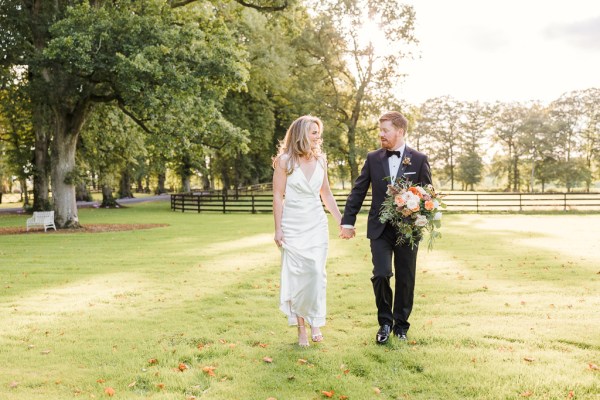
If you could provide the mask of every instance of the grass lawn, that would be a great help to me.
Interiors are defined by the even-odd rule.
[[[174,213],[166,202],[140,204],[115,210],[81,209],[81,224],[170,224],[159,228],[99,233],[37,233],[0,236],[0,399],[83,399],[112,397],[116,399],[325,399],[424,399],[600,399],[600,214],[489,215],[449,214],[444,217],[443,236],[431,253],[424,248],[419,255],[415,306],[407,344],[394,340],[385,347],[373,343],[377,327],[370,277],[370,245],[364,236],[365,216],[359,218],[357,239],[342,242],[332,224],[328,277],[328,324],[323,330],[325,341],[302,350],[296,345],[296,333],[278,309],[279,253],[272,240],[271,215]],[[25,226],[26,215],[0,215],[0,227]]]

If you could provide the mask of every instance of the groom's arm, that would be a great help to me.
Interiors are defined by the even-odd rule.
[[[427,156],[424,156],[424,160],[421,165],[421,167],[419,171],[419,181],[421,185],[423,185],[432,184],[432,180],[431,171],[429,163],[428,158]]]
[[[347,199],[342,220],[342,226],[351,226],[353,227],[356,221],[356,217],[361,208],[371,183],[369,156],[367,158],[359,176],[356,180],[350,194]]]

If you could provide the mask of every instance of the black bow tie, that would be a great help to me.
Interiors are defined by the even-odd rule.
[[[390,156],[395,155],[400,158],[401,154],[401,152],[399,151],[394,151],[386,150],[386,157],[392,157]]]

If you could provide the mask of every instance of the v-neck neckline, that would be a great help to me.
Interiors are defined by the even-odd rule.
[[[316,170],[318,166],[318,160],[315,160],[315,165],[312,171],[310,178],[307,177],[300,163],[299,162],[298,168],[299,168],[301,173],[306,181],[306,182],[310,183],[316,172]]]

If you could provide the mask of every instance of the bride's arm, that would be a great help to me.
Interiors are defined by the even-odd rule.
[[[342,217],[334,197],[331,190],[328,179],[326,164],[325,165],[325,172],[323,182],[320,190],[320,194],[321,198],[327,209],[331,214],[335,220],[338,226],[340,226]]]
[[[280,247],[284,241],[283,233],[281,225],[283,210],[283,205],[287,176],[286,166],[285,160],[281,159],[284,157],[279,157],[275,163],[273,177],[273,209],[275,228],[274,242]]]

